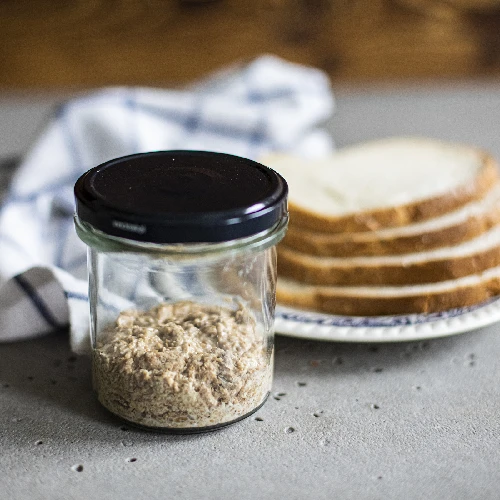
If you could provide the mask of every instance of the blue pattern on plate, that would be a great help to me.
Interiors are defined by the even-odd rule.
[[[276,318],[289,321],[326,326],[341,327],[354,327],[358,328],[373,327],[391,327],[426,323],[453,318],[469,313],[500,300],[499,296],[482,303],[467,307],[457,308],[442,312],[426,314],[419,314],[365,317],[347,316],[339,316],[315,313],[294,311],[278,306],[276,313]]]

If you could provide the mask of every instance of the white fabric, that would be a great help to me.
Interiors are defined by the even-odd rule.
[[[219,151],[255,159],[268,151],[283,151],[306,155],[325,155],[334,148],[331,139],[320,125],[331,116],[334,104],[328,78],[318,70],[295,65],[271,56],[263,56],[247,65],[231,68],[185,90],[164,90],[148,88],[110,88],[74,99],[60,106],[15,175],[5,203],[0,209],[0,341],[35,337],[69,325],[72,349],[79,354],[89,349],[89,331],[85,245],[77,238],[73,225],[73,186],[78,177],[87,170],[110,159],[134,153],[158,150],[187,149]]]

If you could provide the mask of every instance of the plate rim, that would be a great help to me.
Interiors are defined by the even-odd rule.
[[[496,296],[481,303],[471,306],[451,309],[443,312],[427,314],[423,313],[417,314],[377,316],[344,316],[303,310],[279,304],[276,307],[275,334],[313,340],[348,342],[402,342],[444,337],[463,333],[487,326],[500,321],[500,296]]]

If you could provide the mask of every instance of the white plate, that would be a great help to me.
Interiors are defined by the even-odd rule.
[[[500,321],[500,296],[475,306],[455,309],[439,313],[368,317],[338,316],[300,310],[277,305],[276,314],[275,329],[276,333],[301,338],[319,340],[354,342],[388,342],[420,340],[448,336],[473,330]]]

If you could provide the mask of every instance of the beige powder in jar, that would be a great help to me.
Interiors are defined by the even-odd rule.
[[[199,428],[230,422],[251,412],[264,401],[270,390],[272,379],[272,347],[268,347],[264,334],[257,331],[255,318],[242,306],[235,310],[223,307],[204,305],[189,301],[162,303],[145,312],[127,311],[121,313],[114,324],[102,333],[93,354],[93,378],[99,401],[110,411],[127,420],[145,426],[159,428]]]

